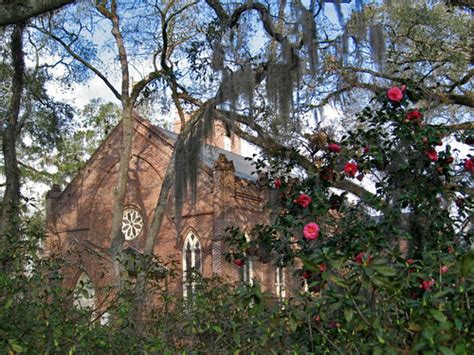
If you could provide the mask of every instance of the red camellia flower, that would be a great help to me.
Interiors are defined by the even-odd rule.
[[[357,254],[355,258],[356,262],[360,264],[362,264],[364,255],[366,254],[362,252],[358,254]]]
[[[304,279],[308,279],[311,278],[312,274],[310,271],[306,270],[304,271],[303,271],[301,275]]]
[[[440,267],[440,270],[441,274],[444,274],[448,272],[449,270],[449,268],[445,265],[444,265]]]
[[[319,263],[319,268],[320,272],[325,272],[327,268],[326,264],[325,263],[321,263],[320,265]]]
[[[347,176],[354,177],[356,174],[358,170],[358,167],[356,163],[354,162],[349,162],[345,164],[344,168],[344,172],[345,172]]]
[[[311,197],[305,194],[301,194],[296,200],[295,202],[300,205],[300,206],[304,208],[308,207],[308,206],[312,201]]]
[[[387,96],[392,102],[396,102],[396,103],[400,102],[403,98],[403,92],[400,88],[396,87],[391,87],[391,88],[387,90]]]
[[[438,160],[438,155],[436,151],[437,150],[432,149],[428,151],[425,154],[430,160],[434,162]]]
[[[445,160],[446,164],[451,164],[454,160],[455,159],[451,156],[447,156]]]
[[[234,259],[234,264],[240,267],[241,267],[245,264],[245,260],[243,259],[241,259],[237,258],[239,259]]]
[[[420,120],[423,116],[421,112],[417,109],[416,109],[409,111],[406,115],[407,120],[412,121],[416,120]]]
[[[431,287],[435,284],[435,280],[433,279],[429,280],[426,280],[421,283],[419,287],[427,291],[431,289]]]
[[[310,222],[304,226],[303,233],[304,237],[309,240],[314,240],[318,238],[320,229],[318,224],[313,222]]]
[[[329,152],[330,151],[335,153],[339,153],[341,151],[341,147],[339,145],[335,143],[332,143],[328,145]]]
[[[412,265],[414,263],[414,259],[407,259],[407,263],[408,265]]]
[[[367,264],[370,263],[372,257],[369,254],[366,258],[366,253],[362,252],[361,252],[355,256],[355,261],[359,264],[363,264],[365,260]]]
[[[474,158],[471,157],[470,159],[466,159],[464,163],[464,168],[471,173],[473,173],[474,171]]]
[[[281,185],[281,183],[282,183],[280,178],[276,178],[274,181],[274,187],[277,189],[279,189]]]
[[[369,153],[370,147],[371,146],[365,146],[363,149],[363,153],[365,154]]]

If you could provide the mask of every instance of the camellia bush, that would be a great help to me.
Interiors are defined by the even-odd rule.
[[[474,255],[472,249],[472,228],[470,222],[473,204],[469,192],[472,187],[474,157],[460,158],[460,153],[442,140],[465,142],[471,139],[467,133],[453,134],[446,128],[425,123],[422,110],[416,107],[421,93],[403,86],[391,88],[374,99],[371,104],[358,115],[359,127],[345,136],[338,142],[329,142],[325,150],[318,153],[317,172],[300,180],[292,176],[293,161],[272,162],[270,171],[264,169],[268,162],[258,159],[256,166],[266,173],[276,201],[272,206],[276,211],[272,224],[255,226],[251,234],[253,239],[248,243],[242,232],[234,228],[229,230],[230,252],[227,256],[237,265],[245,263],[245,257],[254,257],[293,269],[304,287],[293,292],[285,307],[288,318],[288,331],[297,341],[292,349],[314,352],[369,353],[396,353],[421,352],[451,354],[473,353],[473,297]],[[375,193],[356,200],[330,187],[344,178],[375,185]]]

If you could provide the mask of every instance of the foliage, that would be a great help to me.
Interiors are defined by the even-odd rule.
[[[417,92],[405,87],[392,89],[399,94],[389,99],[384,92],[357,116],[361,126],[348,134],[336,148],[334,143],[321,152],[317,173],[300,180],[288,173],[295,162],[289,161],[273,165],[273,169],[267,172],[270,186],[277,195],[278,214],[271,225],[253,228],[253,242],[247,243],[238,229],[230,229],[231,258],[243,258],[241,250],[254,251],[257,256],[270,253],[274,264],[291,266],[296,270],[295,275],[305,281],[309,292],[302,295],[295,319],[295,332],[301,331],[299,345],[306,344],[308,350],[320,352],[324,349],[343,352],[387,352],[429,351],[447,353],[469,353],[473,347],[469,335],[472,324],[472,250],[472,232],[469,222],[473,207],[472,196],[464,194],[471,185],[472,169],[465,163],[472,158],[455,160],[453,150],[449,144],[435,150],[446,133],[442,128],[424,124],[422,112],[416,111]],[[349,203],[330,188],[335,180],[348,179],[375,179],[376,193],[372,200]],[[311,337],[306,332],[308,313],[312,317],[316,335]],[[319,236],[305,230],[315,222],[320,226]],[[374,216],[374,206],[380,213]]]
[[[250,243],[238,229],[229,230],[230,258],[252,257],[292,269],[296,279],[307,286],[295,291],[282,303],[262,291],[258,284],[231,286],[218,279],[198,279],[192,297],[183,300],[165,286],[180,272],[168,276],[168,282],[152,281],[153,294],[159,301],[152,310],[145,312],[147,319],[137,328],[133,315],[135,301],[134,282],[130,283],[106,309],[111,315],[108,324],[102,324],[88,311],[71,308],[73,293],[61,287],[61,262],[52,258],[38,258],[35,248],[44,231],[28,222],[22,231],[24,239],[11,241],[12,249],[1,253],[1,258],[9,258],[13,269],[1,273],[0,349],[4,352],[68,353],[113,352],[141,353],[186,352],[261,352],[333,353],[399,353],[420,352],[468,354],[472,352],[473,253],[470,249],[471,237],[462,222],[472,214],[472,199],[461,191],[469,184],[470,172],[465,162],[448,159],[452,153],[448,145],[439,151],[437,160],[426,154],[438,144],[440,131],[435,127],[425,125],[420,115],[412,114],[416,95],[409,87],[400,101],[394,102],[382,95],[357,117],[366,127],[348,135],[338,148],[333,144],[320,156],[319,173],[298,179],[291,175],[292,161],[274,161],[272,170],[267,171],[277,213],[272,223],[254,227]],[[372,218],[364,202],[350,203],[330,189],[329,179],[359,179],[363,173],[362,180],[377,176],[379,180],[374,202],[383,213],[383,217]],[[319,224],[319,234],[308,234],[302,230],[311,222]],[[357,163],[357,174],[346,167],[348,160]],[[399,248],[402,240],[408,240],[408,248]]]

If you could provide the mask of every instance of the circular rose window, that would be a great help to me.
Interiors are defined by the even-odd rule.
[[[140,233],[143,227],[143,219],[139,211],[136,208],[128,207],[124,210],[123,216],[122,227],[122,231],[126,240],[132,240],[136,238]]]

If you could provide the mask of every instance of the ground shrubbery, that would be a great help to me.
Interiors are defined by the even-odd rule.
[[[289,161],[270,162],[272,169],[267,171],[275,212],[272,224],[255,226],[250,243],[239,229],[229,229],[229,259],[245,261],[249,256],[295,270],[294,277],[307,284],[307,291],[292,292],[282,304],[261,291],[258,285],[233,287],[216,280],[201,280],[192,299],[185,304],[179,297],[162,291],[163,301],[140,327],[131,315],[135,300],[132,288],[112,304],[110,322],[105,325],[92,321],[89,313],[71,308],[72,293],[61,288],[57,261],[38,258],[31,247],[41,233],[30,228],[22,233],[30,237],[22,241],[11,241],[11,250],[2,250],[2,263],[11,265],[0,274],[0,352],[5,353],[113,353],[224,352],[262,353],[292,351],[299,353],[402,353],[415,352],[472,354],[474,254],[471,250],[472,234],[466,222],[472,213],[472,198],[469,193],[474,164],[472,158],[456,159],[456,153],[449,144],[437,147],[448,132],[424,123],[422,112],[416,108],[417,91],[395,86],[373,101],[373,106],[360,112],[361,128],[336,142],[328,142],[327,148],[316,156],[317,173],[300,180],[288,175],[295,163]],[[376,193],[357,203],[350,203],[329,188],[342,179],[364,180],[370,177],[376,180]],[[452,139],[465,140],[465,135],[455,135]],[[371,217],[376,209],[384,216]]]

